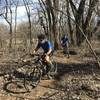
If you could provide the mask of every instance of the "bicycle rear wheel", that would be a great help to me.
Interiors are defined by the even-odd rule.
[[[54,61],[52,61],[52,66],[50,71],[50,75],[54,75],[57,74],[57,63]]]

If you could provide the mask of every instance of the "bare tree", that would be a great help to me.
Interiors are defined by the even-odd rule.
[[[71,16],[70,11],[71,11],[70,8],[69,4],[69,0],[66,0],[67,5],[66,3],[68,17],[68,21],[69,31],[71,42],[73,45],[74,43],[73,34],[73,30],[70,17]]]
[[[26,10],[28,18],[29,26],[29,36],[30,42],[30,46],[29,51],[31,49],[32,43],[32,34],[31,29],[32,31],[31,22],[31,14],[29,5],[27,0],[23,0]]]
[[[57,31],[57,20],[58,18],[57,17],[58,17],[58,12],[56,12],[55,10],[52,9],[52,7],[57,8],[59,7],[59,0],[53,0],[52,2],[51,0],[47,0],[45,1],[45,7],[46,7],[47,15],[48,15],[48,20],[49,20],[49,32],[50,32],[50,34],[52,34],[54,36],[54,45],[56,50],[58,48],[58,43],[60,42],[58,40],[59,40],[59,37],[58,37],[58,31]],[[43,2],[43,0],[42,1]],[[53,34],[52,34],[53,33]]]
[[[91,31],[90,33],[91,28],[90,27],[92,26],[90,26],[92,22],[91,21],[92,15],[95,10],[95,8],[98,2],[98,0],[89,0],[89,6],[86,10],[87,10],[87,14],[86,15],[85,9],[86,4],[86,0],[81,0],[79,4],[79,5],[78,9],[77,6],[75,6],[74,2],[71,0],[69,0],[73,13],[73,14],[75,18],[76,24],[77,22],[76,29],[76,36],[77,40],[76,38],[77,44],[79,47],[80,45],[83,41],[84,40],[83,36],[80,31],[78,27],[79,24],[80,27],[81,25],[81,27],[84,31],[84,32],[88,37],[89,40],[91,37]],[[85,12],[85,17],[84,15]]]
[[[16,4],[14,1],[15,9],[15,21],[14,34],[14,38],[15,40],[14,45],[15,55],[16,53],[16,37],[17,25],[17,10],[19,2],[19,0],[18,0]]]
[[[92,20],[90,19],[92,19],[92,15],[95,10],[95,8],[97,4],[99,1],[100,0],[89,0],[89,7],[88,11],[84,25],[84,29],[83,27],[84,32],[87,34],[89,41],[92,36],[91,31],[90,33],[91,30],[90,25],[92,24],[90,24]]]
[[[6,39],[8,36],[7,32],[8,34],[8,29],[6,25],[2,24],[0,24],[0,48],[3,48],[4,47],[6,42]]]
[[[6,13],[4,14],[3,15],[4,18],[9,25],[9,35],[10,33],[9,42],[9,52],[11,50],[12,46],[12,32],[13,34],[12,29],[12,12],[11,5],[11,1],[9,1],[9,6],[8,4],[8,1],[6,0],[5,0],[6,4]],[[8,13],[8,11],[9,11],[9,12]],[[9,16],[8,17],[8,15],[9,15]],[[9,17],[10,17],[10,18],[9,19]]]
[[[41,5],[40,5],[44,13],[45,18],[46,22],[46,24],[47,28],[46,26],[47,32],[46,33],[49,39],[51,40],[52,36],[51,37],[52,33],[51,35],[52,31],[52,18],[50,8],[47,2],[47,1],[39,0],[39,2]],[[44,10],[43,8],[44,5]],[[41,4],[40,2],[41,1]]]
[[[47,18],[47,14],[46,14],[47,12],[46,12],[46,6],[45,6],[45,3],[43,2],[43,0],[38,0],[41,8],[42,8],[42,11],[40,13],[42,13],[42,15],[39,15],[40,23],[44,30],[44,33],[47,35],[48,38],[50,34],[49,34],[49,31],[48,31],[48,18]],[[39,11],[38,12],[39,12]],[[39,13],[38,13],[39,14]]]

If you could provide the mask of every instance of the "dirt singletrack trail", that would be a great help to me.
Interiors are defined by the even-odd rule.
[[[42,79],[36,88],[32,89],[30,93],[20,94],[22,93],[18,94],[7,93],[3,90],[3,86],[4,82],[1,76],[0,79],[0,83],[2,83],[1,89],[2,91],[0,94],[0,100],[12,100],[13,97],[13,100],[14,100],[14,97],[16,100],[17,97],[20,98],[22,97],[24,99],[25,98],[35,100],[41,97],[43,98],[44,95],[48,94],[48,93],[52,95],[52,93],[54,93],[58,91],[59,90],[56,90],[55,86],[56,80],[54,79],[48,80],[50,79],[44,78]],[[57,62],[68,63],[72,63],[74,59],[74,61],[75,61],[74,57],[70,57],[69,60],[67,57],[60,54],[58,54],[57,58],[56,56],[56,60]],[[7,63],[5,62],[6,63],[1,63],[2,65],[1,69],[2,67],[2,71],[5,66],[5,70],[6,69],[9,68],[4,65],[8,65],[7,64],[9,61]],[[3,62],[6,60],[2,61]],[[77,60],[76,62],[78,62]],[[9,64],[8,66],[10,66]],[[3,95],[2,93],[3,91]]]
[[[94,99],[94,97],[99,98],[100,94],[98,91],[96,95],[92,94],[92,92],[95,93],[95,92],[100,90],[100,80],[98,79],[94,80],[93,73],[94,75],[94,73],[100,77],[100,73],[97,67],[95,67],[95,64],[92,64],[92,67],[91,66],[91,64],[86,64],[85,59],[83,62],[79,55],[71,55],[70,58],[67,58],[67,56],[62,54],[58,52],[56,57],[55,58],[56,61],[58,65],[58,73],[55,77],[55,78],[50,80],[46,78],[43,78],[38,85],[38,86],[32,89],[31,92],[21,93],[11,93],[4,90],[4,86],[5,82],[1,76],[0,79],[0,96],[0,100],[68,100],[66,96],[68,95],[70,96],[68,97],[72,96],[72,98],[78,98],[76,99],[68,99],[71,100],[100,100],[98,99]],[[8,67],[6,66],[14,65],[10,63],[10,64],[8,63],[9,61],[7,63],[2,59],[0,68],[3,72],[5,68],[7,71]],[[78,91],[83,93],[83,95],[76,96],[76,91]],[[83,92],[91,93],[91,95],[87,94],[86,94],[82,92],[83,90],[85,91]],[[69,94],[66,93],[69,93],[69,90],[73,92]],[[82,97],[87,97],[84,99],[77,99],[80,98],[84,98]],[[87,79],[91,80],[88,83]],[[70,88],[69,89],[65,91],[66,88]],[[21,91],[25,91],[23,88]],[[94,69],[89,69],[91,68],[89,67],[93,68]],[[84,89],[85,87],[87,89],[85,90]],[[61,99],[64,98],[66,97],[66,99]],[[87,84],[86,86],[83,84]],[[83,80],[84,80],[86,81],[83,82]],[[82,83],[79,82],[81,82],[82,80]],[[92,90],[91,88],[92,86]],[[82,89],[80,89],[81,87]],[[70,90],[71,89],[73,90]]]

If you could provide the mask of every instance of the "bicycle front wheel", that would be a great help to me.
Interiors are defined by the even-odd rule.
[[[41,79],[42,75],[42,72],[39,66],[34,66],[32,69],[32,71],[29,76],[29,77],[26,76],[24,80],[24,85],[27,90],[29,89],[28,86],[28,84],[32,86],[32,87],[36,87],[39,83]]]
[[[16,81],[11,81],[6,83],[4,86],[4,90],[10,93],[15,93],[13,94],[17,93],[16,94],[22,93],[26,93],[27,92],[22,81],[20,81],[14,80]]]

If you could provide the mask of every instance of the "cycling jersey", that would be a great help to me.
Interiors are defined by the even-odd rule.
[[[61,43],[63,47],[68,46],[66,45],[70,42],[69,41],[68,37],[62,37],[61,39]]]
[[[42,43],[40,41],[37,46],[37,48],[42,48],[44,51],[44,53],[47,53],[49,49],[52,49],[53,52],[53,46],[51,42],[46,40]]]

